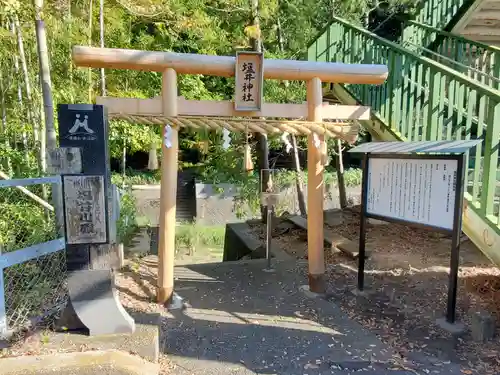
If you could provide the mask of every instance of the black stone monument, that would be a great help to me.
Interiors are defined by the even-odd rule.
[[[58,325],[66,330],[88,330],[90,335],[121,333],[132,333],[135,328],[134,322],[124,309],[119,301],[116,293],[110,259],[114,256],[112,244],[117,240],[111,237],[117,232],[112,227],[116,224],[111,222],[110,207],[111,189],[109,147],[108,143],[109,133],[107,115],[104,107],[100,105],[80,104],[63,104],[58,107],[59,132],[61,148],[80,148],[83,172],[79,174],[63,174],[63,199],[69,296],[70,300]]]

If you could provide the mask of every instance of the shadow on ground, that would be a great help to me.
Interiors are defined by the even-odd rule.
[[[320,299],[308,299],[299,289],[305,278],[301,269],[294,264],[280,264],[275,273],[264,272],[265,262],[257,261],[245,264],[201,265],[177,268],[177,290],[191,306],[183,311],[173,312],[171,319],[167,320],[167,336],[164,348],[168,355],[176,357],[176,364],[188,371],[195,371],[201,366],[209,373],[226,373],[228,364],[232,364],[232,372],[268,374],[318,374],[338,370],[368,370],[372,367],[386,367],[392,358],[391,353],[381,342],[345,317],[335,306]]]
[[[181,375],[194,373],[213,374],[273,374],[286,375],[349,374],[359,370],[366,375],[407,375],[416,373],[405,370],[400,366],[412,367],[380,339],[351,319],[335,304],[320,298],[308,298],[299,288],[307,281],[305,265],[294,262],[276,262],[276,273],[264,272],[265,261],[255,260],[249,262],[197,265],[176,268],[176,290],[186,301],[188,308],[170,312],[162,324],[162,348],[175,365],[176,370],[172,373]],[[448,374],[459,373],[459,366],[442,364],[427,358],[421,358],[421,366],[436,374]],[[156,271],[155,259],[144,259],[150,269]],[[152,280],[145,280],[149,286]],[[140,289],[137,294],[144,295]]]

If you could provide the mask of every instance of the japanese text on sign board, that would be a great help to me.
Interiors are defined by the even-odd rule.
[[[235,110],[240,111],[260,111],[262,102],[263,76],[263,58],[262,54],[253,52],[239,52],[236,57],[235,74],[236,78],[235,87]]]
[[[65,215],[67,239],[68,243],[72,244],[83,243],[103,243],[107,241],[105,198],[104,181],[102,176],[64,176],[64,191]]]
[[[367,213],[374,215],[427,225],[433,227],[449,230],[453,229],[458,160],[416,159],[399,159],[369,158],[369,173],[367,191]]]
[[[252,95],[252,90],[254,87],[254,81],[256,77],[255,74],[254,66],[253,62],[246,62],[242,64],[242,70],[244,79],[243,88],[243,93],[242,100],[245,102],[254,102],[255,98]]]

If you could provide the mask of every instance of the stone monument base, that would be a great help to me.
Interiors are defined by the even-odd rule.
[[[113,270],[81,270],[68,272],[68,281],[69,301],[59,321],[56,326],[58,330],[87,332],[90,335],[129,334],[133,333],[135,329],[135,322],[120,303],[115,286]]]

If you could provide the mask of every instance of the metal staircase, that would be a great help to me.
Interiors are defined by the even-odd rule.
[[[415,21],[409,21],[413,35],[409,32],[405,32],[405,38],[402,43],[404,47],[418,52],[425,56],[451,68],[496,89],[500,88],[500,48],[471,40],[465,38]]]
[[[361,123],[376,139],[405,141],[422,140],[454,140],[480,138],[485,141],[468,155],[468,188],[465,195],[466,207],[464,215],[463,230],[468,236],[496,265],[500,267],[500,220],[499,211],[500,189],[499,155],[500,125],[500,94],[496,70],[498,66],[497,49],[435,29],[456,21],[457,17],[471,4],[464,1],[450,0],[445,1],[431,0],[426,1],[417,19],[406,27],[400,44],[393,43],[347,21],[335,17],[308,49],[308,59],[314,61],[329,61],[351,63],[386,64],[389,68],[389,76],[386,82],[381,86],[332,84],[325,90],[325,98],[333,97],[347,104],[360,104],[372,106],[372,119]],[[476,56],[488,56],[492,63],[484,64],[478,69],[475,64]]]

